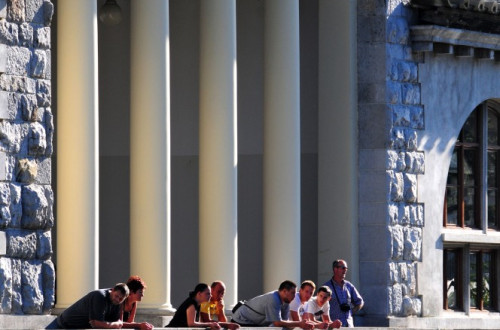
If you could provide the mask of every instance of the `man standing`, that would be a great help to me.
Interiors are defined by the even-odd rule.
[[[305,280],[307,281],[302,282],[301,286],[299,290],[295,295],[295,297],[289,305],[290,311],[290,316],[291,320],[296,321],[300,321],[304,312],[304,308],[305,304],[309,301],[314,293],[316,287],[314,282],[310,280]]]
[[[352,312],[355,312],[359,310],[363,307],[364,303],[363,299],[353,284],[346,280],[345,277],[348,269],[346,261],[341,259],[339,259],[334,261],[332,266],[333,270],[333,277],[323,285],[329,286],[332,291],[332,298],[330,301],[330,318],[333,320],[340,319],[344,327],[354,327]]]
[[[114,328],[122,328],[122,322],[120,319],[120,306],[129,294],[129,290],[125,283],[118,283],[111,289],[103,289],[92,291],[86,295],[69,307],[56,319],[58,328],[71,329],[78,329],[99,328],[103,329]]]
[[[239,307],[238,309],[234,311],[232,321],[243,326],[267,326],[291,328],[296,327],[309,330],[315,326],[310,322],[304,320],[298,321],[292,321],[288,320],[289,308],[289,303],[294,299],[296,291],[296,284],[288,280],[281,283],[278,290],[267,293],[253,298]]]

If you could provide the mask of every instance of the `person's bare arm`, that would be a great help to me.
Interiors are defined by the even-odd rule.
[[[296,311],[290,311],[291,320],[294,321],[300,321],[301,319],[299,313]]]
[[[191,305],[186,311],[186,312],[188,327],[207,327],[211,329],[220,329],[219,323],[215,322],[200,322],[196,321],[196,311],[194,305]]]
[[[298,321],[290,321],[282,320],[280,321],[275,321],[272,323],[274,327],[281,327],[290,328],[299,327],[306,330],[309,330],[314,328],[314,324],[312,322],[304,320]]]
[[[120,320],[119,320],[112,322],[108,322],[96,320],[91,320],[89,321],[90,325],[94,328],[103,329],[118,329],[122,328],[123,322]]]

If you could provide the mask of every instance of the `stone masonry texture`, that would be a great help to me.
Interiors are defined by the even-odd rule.
[[[53,118],[51,110],[51,21],[54,10],[53,4],[47,0],[0,0],[0,230],[6,233],[7,241],[6,254],[0,257],[0,314],[48,314],[53,307],[55,298],[55,272],[52,260],[52,243],[51,230],[54,224],[53,208],[54,198],[51,186],[51,158],[53,150]]]

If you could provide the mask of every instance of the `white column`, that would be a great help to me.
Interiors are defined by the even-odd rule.
[[[199,216],[199,249],[200,281],[210,284],[213,280],[223,280],[226,285],[226,304],[231,305],[237,302],[237,153],[236,72],[236,0],[202,0],[200,6],[200,123],[199,200],[200,205]]]
[[[167,309],[171,307],[170,300],[170,240],[170,120],[169,21],[168,0],[149,0],[147,1],[131,1],[131,116],[130,120],[131,130],[130,143],[131,147],[130,174],[131,189],[130,204],[130,245],[131,273],[141,276],[149,287],[139,308],[146,309]]]
[[[319,0],[319,84],[318,163],[318,275],[320,279],[329,279],[332,275],[332,263],[334,259],[341,258],[346,260],[351,269],[348,274],[350,280],[357,284],[359,273],[357,215],[358,200],[357,179],[357,107],[356,12],[356,0]]]
[[[264,61],[264,125],[263,211],[264,220],[263,229],[264,291],[277,290],[281,281],[288,279],[300,282],[300,210],[300,74],[299,51],[299,7],[298,0],[274,0],[265,2]]]
[[[98,208],[98,96],[97,63],[97,1],[59,1],[57,9],[58,58],[57,65],[57,102],[58,106],[57,119],[57,257],[57,308],[66,308],[86,293],[98,287],[98,231],[99,225]]]

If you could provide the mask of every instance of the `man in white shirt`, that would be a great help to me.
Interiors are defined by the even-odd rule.
[[[318,290],[317,296],[308,301],[305,306],[304,309],[303,319],[308,320],[314,323],[316,328],[320,329],[324,329],[341,328],[342,322],[338,319],[332,322],[329,315],[329,308],[330,310],[329,302],[331,298],[332,292],[330,288],[326,286],[321,286]]]
[[[307,280],[302,283],[298,292],[296,292],[294,300],[289,304],[290,308],[290,319],[294,321],[298,321],[302,320],[302,316],[304,312],[304,308],[305,304],[309,301],[314,293],[316,286],[314,282],[310,280]]]

